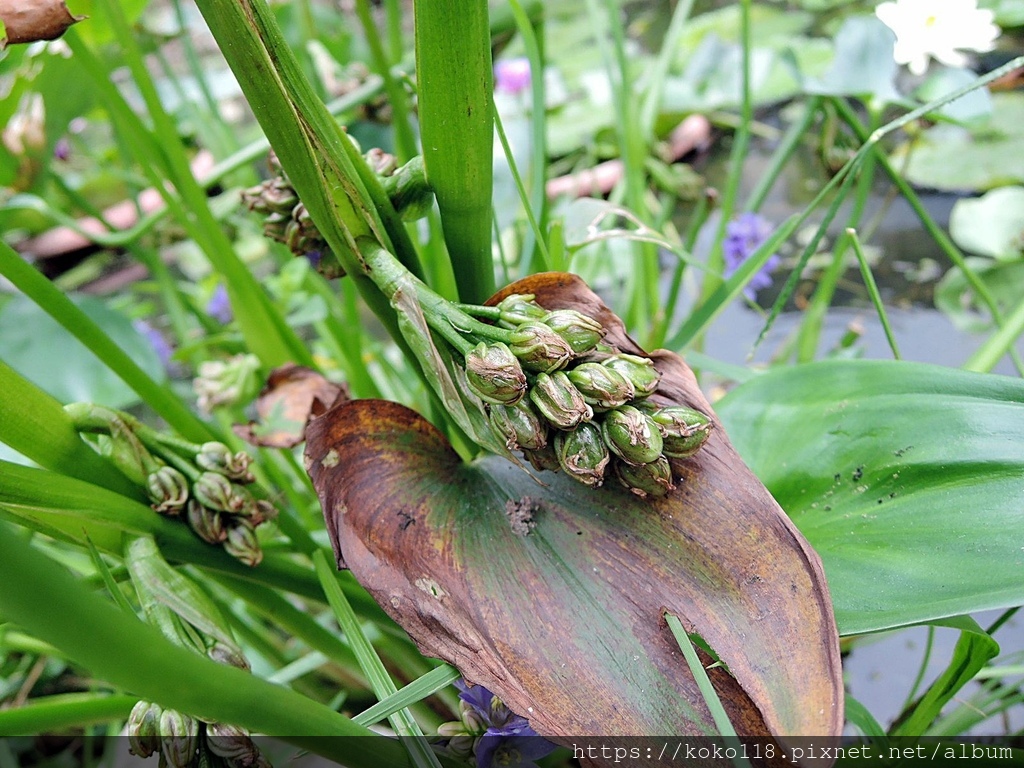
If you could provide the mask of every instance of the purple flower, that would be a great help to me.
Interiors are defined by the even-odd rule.
[[[55,143],[53,152],[55,159],[65,162],[70,158],[71,150],[70,143],[66,137],[62,137]]]
[[[233,313],[228,295],[225,286],[219,283],[206,306],[206,313],[222,324],[228,324],[233,318]]]
[[[524,57],[500,60],[494,67],[495,91],[515,96],[530,87],[531,81],[531,73],[529,60]]]
[[[770,222],[756,213],[748,212],[742,214],[727,224],[725,237],[722,248],[725,265],[724,277],[732,275],[772,233],[774,228]],[[753,276],[744,288],[744,295],[753,302],[756,292],[771,285],[772,281],[770,274],[781,263],[778,254],[772,254],[763,265]]]
[[[304,255],[314,269],[318,268],[323,258],[323,253],[319,250],[313,250],[305,253]]]
[[[144,319],[136,319],[132,324],[136,331],[146,339],[157,355],[165,369],[170,367],[172,363],[171,359],[174,349],[160,331]]]
[[[476,721],[485,728],[474,749],[478,768],[491,768],[498,765],[504,768],[536,768],[534,761],[548,755],[555,749],[555,745],[540,737],[525,718],[513,712],[489,690],[479,684],[470,688],[463,680],[457,680],[454,685],[460,690],[459,697],[464,706],[464,721]]]

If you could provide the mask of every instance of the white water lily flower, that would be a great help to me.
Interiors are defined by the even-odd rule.
[[[964,51],[991,51],[1000,33],[991,10],[979,9],[976,0],[896,0],[879,4],[875,12],[878,18],[896,34],[894,56],[897,63],[906,64],[914,75],[923,75],[927,69],[930,57],[949,66],[960,67],[968,63]]]

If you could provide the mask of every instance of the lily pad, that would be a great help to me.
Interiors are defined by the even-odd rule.
[[[703,698],[662,615],[669,610],[725,663],[708,671],[739,734],[769,736],[839,734],[843,720],[843,693],[836,631],[819,560],[755,476],[742,464],[720,427],[694,458],[672,462],[679,489],[658,500],[643,499],[611,486],[591,490],[558,472],[535,476],[495,455],[464,464],[432,425],[405,406],[378,400],[357,400],[335,406],[308,425],[306,463],[321,501],[336,556],[428,654],[445,659],[529,718],[538,732],[549,737],[717,732]],[[577,277],[547,273],[513,285],[504,292],[533,293],[542,307],[576,309],[600,320],[609,331],[606,341],[624,351],[643,355],[618,320]],[[690,370],[678,356],[662,351],[651,356],[663,376],[656,401],[683,403],[713,415]]]
[[[1015,186],[992,190],[979,198],[958,200],[954,205],[950,215],[950,235],[961,248],[982,256],[989,256],[998,260],[1013,261],[1024,255],[1024,187]]]
[[[1020,605],[1024,600],[1024,541],[1020,521],[1024,484],[1024,384],[1020,379],[897,361],[831,361],[773,370],[733,390],[717,405],[740,451],[823,558],[841,631],[845,634],[877,631],[956,615]]]
[[[69,333],[27,297],[15,296],[0,309],[0,357],[10,366],[61,402],[89,401],[117,408],[123,408],[139,402],[138,395]],[[159,382],[167,377],[157,352],[124,315],[111,309],[98,299],[87,296],[77,296],[72,299],[115,342],[152,377]]]
[[[939,124],[924,131],[915,141],[901,145],[890,156],[895,167],[905,168],[905,177],[916,186],[946,191],[981,191],[1000,186],[1024,182],[1024,154],[1019,150],[1024,143],[1024,93],[997,93],[992,96],[992,113],[989,120],[972,125],[968,128],[945,124]]]

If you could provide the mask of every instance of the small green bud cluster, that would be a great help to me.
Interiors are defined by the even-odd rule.
[[[103,450],[110,460],[128,479],[142,487],[155,511],[165,516],[184,520],[196,535],[208,543],[221,546],[234,557],[249,566],[260,564],[263,555],[256,532],[257,527],[277,516],[277,509],[267,500],[255,498],[248,486],[256,480],[249,468],[253,458],[245,452],[234,452],[225,444],[217,441],[195,444],[158,432],[125,413],[87,403],[74,403],[64,407],[78,431],[107,435]]]
[[[662,496],[674,488],[669,459],[693,456],[708,439],[713,424],[706,415],[678,404],[659,408],[647,399],[657,390],[661,376],[649,358],[599,348],[605,332],[597,320],[572,310],[545,311],[528,295],[513,295],[500,302],[491,316],[499,325],[511,330],[510,343],[481,343],[466,356],[467,376],[472,391],[489,404],[490,425],[511,450],[519,449],[538,470],[560,470],[584,485],[598,488],[610,473],[624,486],[640,496]]]
[[[160,755],[160,765],[170,768],[197,768],[204,765],[216,765],[219,760],[231,768],[269,768],[269,764],[246,730],[234,725],[203,721],[172,709],[166,709],[147,701],[139,701],[130,713],[126,728],[130,752],[137,757],[146,758],[154,754]]]
[[[222,546],[231,555],[247,565],[255,566],[263,559],[255,528],[276,516],[277,511],[269,501],[255,498],[245,486],[255,480],[249,469],[252,458],[245,452],[233,452],[222,442],[208,442],[199,446],[191,458],[194,465],[191,482],[183,472],[170,465],[160,466],[147,477],[147,491],[156,511],[169,516],[183,516],[193,532],[208,543]]]
[[[295,256],[318,255],[313,260],[317,269],[327,278],[344,277],[345,270],[312,220],[309,213],[273,152],[269,161],[273,175],[268,179],[243,191],[241,195],[243,204],[250,210],[263,217],[263,232],[266,237],[285,244]],[[395,210],[404,221],[412,221],[426,217],[434,204],[434,193],[427,181],[423,159],[418,155],[399,168],[394,156],[374,147],[363,156],[380,181]]]

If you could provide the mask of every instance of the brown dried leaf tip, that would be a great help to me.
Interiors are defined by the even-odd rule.
[[[234,430],[237,435],[253,445],[266,447],[287,448],[294,447],[305,440],[305,430],[310,419],[336,404],[350,399],[347,388],[328,380],[321,374],[309,368],[290,363],[272,371],[256,402],[256,409],[261,421],[253,421],[245,425],[235,425]]]

